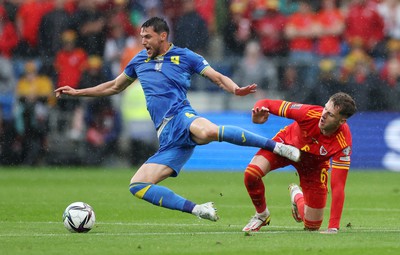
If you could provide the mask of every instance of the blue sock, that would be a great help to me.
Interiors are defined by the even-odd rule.
[[[223,141],[242,146],[246,146],[262,148],[271,151],[275,148],[276,143],[275,141],[256,134],[235,126],[231,126],[227,125],[228,126],[219,126],[218,141],[221,142]]]
[[[191,213],[196,204],[176,194],[168,188],[154,184],[148,183],[135,182],[130,184],[129,188],[131,193],[135,196],[139,198],[149,202],[155,205],[174,210],[178,210],[184,212]]]

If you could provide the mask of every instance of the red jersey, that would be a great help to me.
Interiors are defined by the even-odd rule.
[[[57,87],[65,86],[67,85],[77,89],[80,79],[81,79],[81,75],[86,64],[87,58],[87,53],[82,49],[78,48],[71,51],[61,50],[56,54],[56,58],[54,64],[56,70],[58,75],[58,80],[56,84]]]
[[[301,149],[302,153],[307,153],[307,159],[312,162],[307,162],[309,165],[322,166],[326,165],[331,168],[331,191],[332,198],[329,228],[339,228],[339,225],[344,202],[344,191],[347,175],[350,165],[350,159],[352,142],[352,138],[349,126],[344,122],[334,134],[327,136],[322,134],[318,126],[319,121],[322,115],[323,107],[314,105],[301,104],[279,100],[271,100],[265,99],[257,102],[254,107],[264,107],[268,108],[271,114],[295,120],[294,122],[278,133],[284,132],[285,136],[283,142]],[[301,164],[292,164],[296,167],[301,166]],[[329,159],[332,160],[330,165]]]
[[[341,35],[326,35],[320,37],[317,44],[317,53],[321,55],[339,55],[341,50]],[[317,14],[317,21],[321,25],[323,29],[329,29],[340,24],[344,24],[345,17],[341,13],[339,9],[335,9],[330,11],[328,10],[323,10]]]
[[[354,4],[350,6],[345,22],[346,24],[346,28],[344,32],[344,37],[351,45],[352,41],[361,39],[364,46],[370,48],[374,46],[379,41],[383,40],[384,36],[384,22],[379,14],[376,9],[376,4],[369,2],[366,4]]]
[[[54,1],[25,1],[19,8],[17,14],[17,21],[21,26],[22,31],[20,31],[22,39],[26,40],[31,47],[36,47],[38,42],[38,33],[41,20],[43,16],[49,12],[54,9]]]
[[[280,13],[276,11],[268,11],[268,14],[257,20],[254,20],[252,25],[255,31],[259,38],[261,47],[265,55],[278,55],[282,53],[286,50],[286,43],[284,37],[284,29],[286,21],[286,17]]]
[[[295,13],[288,17],[288,18],[286,26],[293,26],[296,30],[305,31],[309,30],[313,25],[315,22],[315,15],[312,13],[307,14],[299,13]],[[306,37],[302,37],[298,36],[299,37],[292,38],[290,41],[290,50],[308,51],[312,51],[313,49],[313,38]]]
[[[13,24],[9,21],[5,21],[2,26],[1,24],[0,27],[0,55],[5,57],[8,58],[12,57],[12,50],[17,46],[18,42],[18,36]]]

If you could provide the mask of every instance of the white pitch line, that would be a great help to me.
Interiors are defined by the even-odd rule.
[[[370,211],[383,212],[400,212],[400,208],[364,208],[366,207],[359,208],[353,207],[351,208],[345,207],[344,210],[355,211],[365,211],[372,212]],[[247,208],[249,207],[241,206],[230,205],[228,206],[220,205],[219,207],[218,205],[215,207],[222,208]],[[290,208],[290,206],[269,206],[269,209],[285,209]],[[325,209],[330,211],[330,207],[326,207]]]
[[[236,231],[234,228],[240,229],[242,227],[238,225],[228,225],[234,231],[210,231],[188,232],[143,232],[121,233],[111,233],[103,232],[97,233],[96,230],[90,232],[90,236],[151,236],[168,235],[172,236],[183,235],[181,236],[190,235],[243,235],[243,231]],[[216,227],[216,224],[200,224],[196,223],[186,224],[175,224],[153,223],[134,223],[130,222],[126,223],[122,222],[97,222],[97,226],[106,225],[138,226],[152,226],[157,227],[161,226],[176,227],[178,226],[183,227],[191,227],[195,226],[208,227]],[[58,234],[50,233],[6,233],[4,234],[0,234],[0,238],[36,237],[57,237],[70,236],[71,233]],[[269,226],[268,230],[250,234],[252,235],[265,234],[286,234],[292,232],[306,232],[301,229],[287,226]],[[355,227],[351,229],[344,229],[342,233],[350,232],[353,233],[400,233],[400,229],[376,228],[367,228],[363,227],[359,228]],[[28,224],[55,224],[60,225],[63,223],[57,222],[10,222],[0,221],[0,223]],[[278,230],[280,229],[287,229],[285,230]],[[226,225],[221,227],[227,227]]]
[[[152,226],[157,227],[161,226],[168,227],[191,227],[195,226],[208,227],[239,227],[242,225],[231,224],[227,223],[221,224],[208,222],[204,223],[157,223],[143,222],[139,223],[131,222],[108,222],[96,221],[96,225],[111,225],[134,226]],[[20,221],[16,222],[6,221],[0,221],[0,224],[36,224],[40,225],[47,224],[53,224],[62,225],[62,222],[56,222],[52,221],[46,222],[40,222]],[[367,230],[376,231],[374,230],[400,231],[400,228],[373,228],[357,227],[353,227],[352,230]],[[290,226],[286,226],[274,225],[272,226],[268,226],[268,229],[296,229],[296,227]]]
[[[142,236],[140,237],[147,236],[163,236],[167,235],[174,236],[180,235],[184,236],[191,235],[189,236],[198,235],[244,235],[244,232],[240,231],[235,231],[231,232],[227,231],[202,231],[200,232],[151,232],[129,233],[104,233],[106,232],[99,233],[93,232],[87,233],[84,235],[99,236]],[[37,233],[30,234],[26,233],[27,234],[0,234],[0,238],[7,237],[11,238],[14,237],[16,238],[21,237],[61,237],[70,236],[74,233],[57,234],[53,234]],[[369,232],[382,233],[400,233],[400,230],[389,229],[385,230],[379,229],[361,229],[361,231],[358,229],[353,232],[356,233],[365,233]],[[282,234],[286,234],[290,232],[286,231],[270,231],[262,231],[255,233],[251,233],[250,235],[265,235]],[[307,233],[307,232],[299,229],[297,232]]]

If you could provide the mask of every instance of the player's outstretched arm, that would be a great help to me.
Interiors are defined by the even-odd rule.
[[[256,91],[257,85],[255,84],[248,85],[244,87],[239,87],[233,80],[226,76],[213,69],[212,67],[207,67],[209,68],[206,68],[203,74],[206,77],[221,88],[230,93],[234,94],[238,96],[245,96],[249,94],[257,92]]]
[[[69,86],[65,86],[58,88],[54,91],[58,99],[62,94],[72,96],[80,96],[93,97],[108,96],[116,94],[122,91],[132,83],[131,79],[130,81],[122,72],[116,79],[102,83],[96,86],[88,88],[82,89],[75,89]]]

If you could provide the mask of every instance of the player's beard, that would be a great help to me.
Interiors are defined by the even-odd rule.
[[[150,53],[148,50],[148,57],[152,58],[152,59],[160,55],[161,55],[161,46],[162,44],[160,39],[157,44],[157,46],[154,46],[150,47]]]

